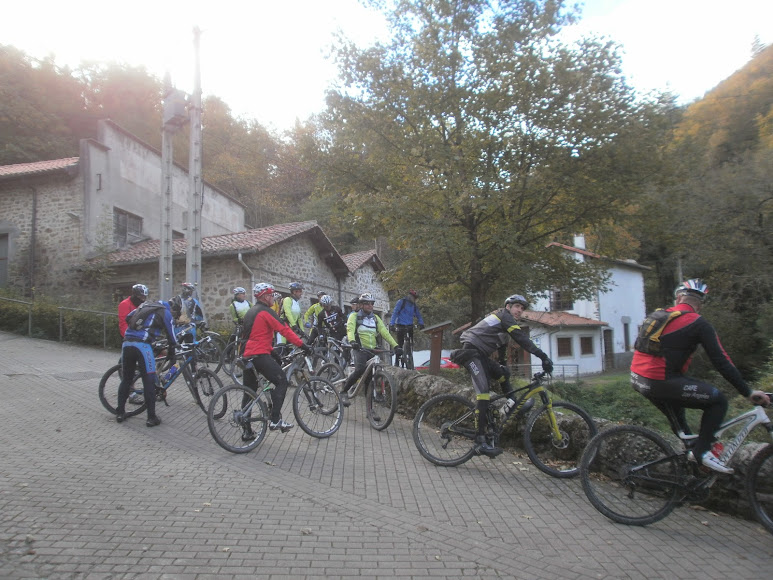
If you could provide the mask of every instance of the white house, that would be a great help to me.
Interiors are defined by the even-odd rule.
[[[560,290],[551,290],[549,296],[538,300],[524,313],[522,326],[529,326],[531,339],[548,354],[557,366],[557,373],[564,372],[568,375],[596,373],[615,368],[622,368],[630,363],[634,341],[640,323],[646,314],[643,273],[650,269],[632,260],[618,260],[596,254],[585,249],[584,236],[575,236],[574,247],[555,243],[551,245],[569,253],[579,261],[599,260],[607,266],[610,277],[608,291],[599,290],[593,300],[567,300]],[[539,365],[539,360],[533,357],[532,364]]]

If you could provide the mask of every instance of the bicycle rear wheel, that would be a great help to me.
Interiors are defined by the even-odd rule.
[[[461,396],[453,394],[442,394],[431,398],[422,405],[417,412],[413,425],[413,439],[418,450],[425,459],[439,466],[457,466],[469,460],[474,454],[474,444],[475,432],[474,414],[475,404]]]
[[[110,368],[101,378],[98,390],[100,400],[106,410],[115,415],[118,401],[118,391],[121,381],[121,373],[122,365],[118,364]],[[143,398],[142,404],[134,405],[128,400],[125,407],[126,417],[130,417],[140,414],[146,410],[146,405]],[[143,384],[139,372],[135,370],[135,375],[129,391],[131,393],[137,388],[141,391]]]
[[[404,350],[403,359],[405,362],[405,368],[410,370],[414,370],[413,347],[413,341],[411,337],[407,337],[404,341]]]
[[[334,434],[339,428],[343,420],[343,407],[338,394],[330,382],[320,377],[310,377],[308,381],[304,381],[295,391],[293,395],[293,410],[296,420],[303,431],[315,438],[327,438]]]
[[[214,372],[206,368],[201,368],[195,373],[194,381],[196,396],[194,396],[202,410],[207,414],[210,401],[217,391],[223,388],[222,382]],[[221,417],[215,417],[219,419]]]
[[[660,520],[668,515],[680,501],[682,470],[679,459],[665,439],[653,431],[639,426],[621,425],[602,431],[591,440],[583,454],[580,466],[582,486],[592,505],[601,513],[613,521],[628,525],[647,525]]]
[[[759,451],[753,458],[750,465],[746,481],[746,488],[751,506],[755,516],[759,521],[769,532],[773,533],[773,445],[768,444]]]
[[[379,431],[386,429],[391,423],[397,409],[397,402],[398,394],[396,386],[389,375],[382,370],[378,370],[373,375],[367,387],[366,396],[366,415],[371,425],[371,427]]]
[[[199,361],[204,363],[209,369],[216,373],[220,370],[222,363],[222,354],[226,347],[226,343],[219,334],[212,332],[206,332],[205,335],[210,340],[202,342],[198,345],[198,357]]]
[[[570,478],[578,475],[580,458],[586,445],[597,432],[593,419],[580,407],[571,403],[561,401],[552,403],[552,410],[545,406],[530,415],[524,430],[524,446],[533,464],[543,472],[558,478]],[[561,437],[556,437],[551,425],[552,421],[551,413],[554,417]]]
[[[216,442],[225,449],[233,453],[246,453],[257,447],[262,441],[267,433],[269,416],[266,405],[252,389],[238,384],[234,384],[223,388],[214,394],[209,403],[207,414],[207,420],[210,433]]]
[[[230,377],[235,373],[236,367],[235,363],[237,355],[237,344],[234,342],[230,342],[222,352],[221,363],[221,367]]]
[[[344,369],[335,363],[327,363],[318,368],[315,372],[315,376],[325,379],[336,386],[336,382],[345,379]],[[339,387],[343,387],[342,383]]]

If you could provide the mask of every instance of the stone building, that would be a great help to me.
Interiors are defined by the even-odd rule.
[[[126,296],[133,283],[145,283],[158,298],[161,225],[161,153],[107,119],[98,123],[98,138],[81,141],[80,157],[5,166],[0,166],[0,286],[11,286],[28,294],[49,294],[62,299],[87,296],[90,303],[117,301]],[[290,282],[301,281],[306,288],[303,305],[308,306],[320,289],[331,294],[344,308],[352,297],[368,290],[376,297],[376,310],[389,310],[388,297],[376,275],[385,268],[373,250],[342,257],[315,221],[293,223],[252,230],[246,229],[244,205],[205,181],[202,191],[202,277],[199,292],[202,303],[213,324],[223,319],[234,285],[250,289],[255,281],[269,281],[285,292]],[[188,174],[183,167],[175,165],[172,172],[173,228],[173,287],[176,291],[185,274]],[[100,274],[100,285],[94,282],[95,275]]]

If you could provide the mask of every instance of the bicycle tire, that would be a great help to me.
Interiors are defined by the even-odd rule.
[[[752,459],[748,471],[746,481],[746,488],[752,510],[757,519],[769,532],[773,534],[773,444],[767,444]]]
[[[310,377],[308,381],[304,381],[295,391],[293,397],[293,412],[298,424],[305,433],[316,438],[326,438],[332,436],[341,426],[343,419],[343,407],[339,395],[332,384],[328,381],[319,377]]]
[[[556,439],[552,430],[550,416],[551,411],[546,405],[534,412],[528,418],[524,431],[524,446],[531,461],[538,469],[556,478],[570,478],[578,475],[581,456],[586,444],[598,433],[593,419],[582,408],[572,403],[558,401],[552,403],[552,412],[555,417],[561,436],[560,440]]]
[[[219,390],[223,388],[223,384],[217,375],[212,371],[207,368],[199,368],[193,379],[193,383],[196,395],[194,397],[206,415],[209,408],[209,404],[212,398]],[[223,413],[226,411],[223,408]]]
[[[317,369],[314,376],[322,378],[330,382],[335,385],[336,382],[345,378],[344,369],[335,363],[326,363]],[[339,386],[343,387],[343,384]]]
[[[221,363],[221,368],[228,376],[233,376],[236,370],[236,364],[237,344],[234,342],[230,342],[222,352]]]
[[[416,414],[413,425],[413,440],[418,450],[423,457],[435,465],[451,467],[463,464],[474,456],[474,447],[475,429],[474,416],[475,404],[460,395],[450,394],[440,394],[431,398],[420,407]]]
[[[222,364],[222,354],[227,345],[219,334],[212,332],[206,332],[205,336],[209,337],[209,341],[198,344],[198,360],[203,363],[215,373],[219,372]]]
[[[366,396],[366,415],[372,428],[378,431],[385,430],[391,423],[394,417],[397,407],[398,393],[395,384],[390,375],[382,370],[375,371],[367,387]]]
[[[99,398],[104,408],[114,415],[116,414],[118,395],[118,391],[121,381],[121,376],[120,371],[123,365],[117,364],[110,368],[101,378],[98,389]],[[147,406],[144,402],[140,405],[133,405],[127,402],[125,409],[125,415],[127,418],[141,414],[146,410]],[[138,379],[141,381],[141,376],[138,371],[135,371],[135,377],[132,383],[132,388]]]
[[[207,412],[207,422],[210,433],[217,444],[232,453],[246,453],[257,447],[263,440],[268,430],[269,415],[266,405],[253,390],[242,385],[232,384],[221,389],[211,398]],[[250,411],[249,416],[245,416],[243,409],[254,400],[254,406]],[[255,437],[244,441],[243,436],[247,433],[247,427]]]
[[[409,370],[414,370],[413,347],[413,343],[412,338],[407,336],[404,342],[404,353],[403,355],[405,363],[405,368]]]
[[[610,428],[599,433],[588,444],[583,454],[580,465],[581,482],[586,495],[594,508],[611,520],[622,524],[643,526],[659,521],[668,515],[680,501],[680,484],[682,477],[682,469],[678,457],[665,439],[653,431],[639,426],[623,425]]]

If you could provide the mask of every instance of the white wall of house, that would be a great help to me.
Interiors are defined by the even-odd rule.
[[[557,367],[555,373],[559,375],[564,371],[568,377],[577,373],[581,375],[597,373],[603,371],[602,329],[598,327],[577,327],[560,329],[550,328],[539,325],[531,325],[530,337],[542,350],[546,352]],[[559,356],[559,340],[570,346],[572,353],[568,356]],[[531,363],[535,368],[535,372],[541,368],[541,361],[537,357],[531,356]],[[588,352],[583,352],[584,348]]]

